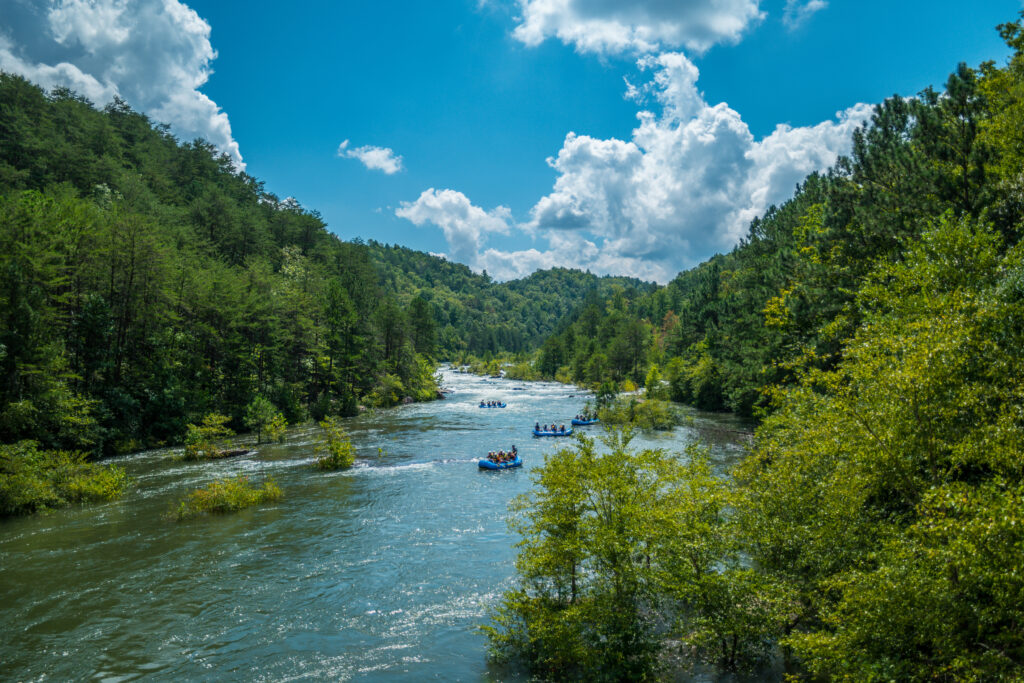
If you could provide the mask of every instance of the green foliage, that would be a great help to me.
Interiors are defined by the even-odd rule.
[[[645,390],[645,396],[650,399],[664,400],[668,398],[668,389],[663,383],[661,371],[656,364],[652,364],[648,370],[644,384]]]
[[[618,393],[616,386],[610,381],[604,381],[599,386],[596,392],[595,399],[595,403],[598,409],[605,408],[615,400]]]
[[[315,460],[314,465],[318,470],[331,471],[342,469],[347,469],[353,466],[356,458],[356,452],[346,432],[337,418],[330,417],[318,423],[322,431],[320,448],[327,453]]]
[[[188,424],[184,452],[178,457],[183,460],[192,461],[204,459],[214,459],[222,457],[223,447],[226,439],[235,434],[226,424],[230,418],[214,413],[210,413],[204,417],[200,425]]]
[[[898,263],[880,265],[857,297],[865,321],[845,349],[843,362],[835,371],[809,373],[802,384],[778,395],[779,409],[759,428],[755,456],[739,471],[745,485],[738,506],[751,557],[766,576],[798,596],[786,643],[813,674],[860,680],[996,679],[1020,676],[1021,630],[1007,626],[1024,618],[1019,600],[1006,597],[1024,591],[1019,551],[1021,537],[1024,430],[1018,412],[1024,396],[1022,300],[1016,290],[1024,263],[1019,246],[1001,257],[999,239],[991,227],[947,216],[936,222]]]
[[[766,658],[790,608],[788,594],[780,586],[770,593],[763,590],[766,580],[741,566],[738,548],[725,512],[731,499],[727,484],[712,474],[705,455],[693,449],[683,461],[656,450],[631,450],[631,431],[609,431],[602,441],[604,453],[587,437],[549,457],[535,474],[536,488],[513,502],[511,526],[522,538],[516,563],[519,580],[492,612],[492,622],[484,627],[494,659],[522,661],[534,675],[547,679],[640,680],[655,676],[668,639],[677,636],[687,645],[685,652],[731,669],[746,668]]]
[[[670,430],[676,425],[681,423],[681,418],[677,410],[669,402],[655,398],[641,399],[635,396],[622,396],[598,409],[598,417],[604,423],[610,425],[632,425],[642,429],[657,430]]]
[[[183,144],[119,101],[101,111],[64,89],[46,93],[16,75],[0,75],[0,237],[0,443],[30,438],[47,447],[81,449],[98,454],[183,440],[191,415],[218,412],[240,426],[251,403],[260,396],[278,407],[289,422],[307,419],[309,413],[352,415],[388,374],[399,378],[413,399],[431,398],[420,362],[435,352],[437,328],[429,295],[405,298],[383,286],[369,245],[342,242],[328,232],[317,214],[266,192],[259,181],[234,170],[229,160],[204,141]],[[254,424],[261,441],[264,421]]]
[[[536,491],[516,500],[512,527],[523,536],[516,565],[521,578],[520,588],[507,592],[495,611],[494,625],[485,627],[495,658],[521,658],[536,673],[551,679],[602,678],[608,680],[642,678],[654,670],[658,648],[654,622],[648,610],[652,572],[648,562],[649,542],[655,532],[657,500],[662,491],[660,476],[666,472],[663,454],[655,451],[629,452],[629,434],[612,434],[605,440],[612,453],[600,455],[594,441],[581,436],[577,446],[564,449],[549,457],[537,475]]]
[[[23,514],[80,503],[106,501],[121,497],[131,482],[124,469],[117,466],[104,466],[87,462],[85,454],[65,451],[40,450],[35,442],[24,441],[16,444],[0,446],[0,516]]]
[[[283,443],[288,425],[287,421],[282,413],[278,412],[271,419],[266,427],[266,431],[269,441]]]
[[[542,379],[540,373],[535,370],[532,364],[527,361],[522,361],[509,364],[504,368],[506,373],[505,377],[512,380],[535,381]]]
[[[379,407],[389,407],[399,404],[406,394],[406,390],[401,378],[387,373],[383,378],[380,385],[368,396],[368,401],[372,406]]]
[[[892,97],[877,107],[869,124],[853,134],[851,155],[839,159],[827,174],[807,177],[791,199],[754,220],[745,239],[735,249],[680,274],[665,287],[635,296],[613,293],[590,298],[558,333],[544,341],[537,367],[548,378],[567,365],[575,382],[594,387],[604,380],[641,382],[653,363],[663,368],[672,399],[710,410],[731,410],[746,416],[771,412],[771,387],[795,385],[806,371],[832,369],[862,320],[855,296],[875,264],[899,262],[932,220],[949,210],[956,216],[988,217],[1011,245],[1017,241],[1024,212],[1024,156],[1020,142],[1024,108],[1024,61],[1021,22],[1000,26],[1001,33],[1016,53],[1004,69],[987,62],[978,72],[961,64],[948,79],[943,94],[928,88],[916,98]]]
[[[477,275],[466,266],[396,245],[386,245],[370,240],[367,246],[379,273],[378,284],[408,306],[415,352],[452,360],[464,352],[479,357],[491,354],[530,352],[538,347],[570,317],[589,297],[610,295],[614,288],[649,292],[655,288],[652,284],[625,277],[601,277],[575,270],[556,268],[536,272],[525,278],[504,283],[495,283],[485,275]]]
[[[268,438],[272,441],[282,439],[287,423],[285,418],[268,399],[262,396],[258,396],[247,406],[244,421],[246,425],[257,432],[257,444],[261,443],[263,432],[267,432]]]
[[[168,517],[177,521],[182,521],[210,513],[220,514],[238,511],[250,507],[280,500],[284,494],[272,479],[268,479],[259,487],[252,485],[244,475],[233,478],[213,481],[205,487],[193,491],[184,499],[172,505]]]

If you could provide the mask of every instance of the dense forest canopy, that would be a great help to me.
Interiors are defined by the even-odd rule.
[[[520,352],[535,349],[587,295],[606,295],[615,287],[649,293],[655,286],[630,278],[605,278],[567,269],[544,270],[518,282],[496,283],[462,265],[402,247],[336,239],[316,213],[266,192],[258,180],[233,168],[229,159],[201,140],[184,144],[118,99],[101,110],[64,88],[47,93],[18,76],[0,73],[0,311],[0,442],[32,439],[48,447],[67,447],[107,453],[180,440],[188,423],[211,411],[225,413],[240,427],[247,406],[258,397],[266,398],[292,422],[332,414],[353,415],[359,404],[390,405],[408,396],[420,400],[434,396],[433,363],[460,353]]]
[[[556,268],[538,271],[527,277],[502,283],[493,283],[486,274],[474,274],[467,266],[396,245],[383,245],[372,240],[367,243],[372,258],[380,273],[380,284],[383,289],[396,295],[400,301],[432,311],[437,331],[437,350],[443,359],[462,352],[483,356],[492,353],[533,351],[590,297],[604,298],[619,290],[640,293],[656,292],[657,286],[633,278],[608,276],[602,277],[572,269]]]

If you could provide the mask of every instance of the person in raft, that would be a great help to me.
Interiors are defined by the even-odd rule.
[[[560,432],[564,433],[566,431],[565,426],[563,423],[560,427]]]
[[[539,421],[535,423],[535,428],[534,426],[535,431],[540,431],[540,426]]]

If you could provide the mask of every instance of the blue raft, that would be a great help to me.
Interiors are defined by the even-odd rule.
[[[586,426],[596,424],[600,421],[598,418],[587,420],[581,420],[574,418],[570,421],[573,426]]]
[[[545,437],[549,436],[553,437],[566,436],[571,436],[574,430],[570,429],[563,431],[540,431],[536,429],[532,430],[535,437]]]
[[[491,405],[480,405],[477,407],[482,408],[505,408],[507,404],[503,403],[499,403],[501,404]]]
[[[482,469],[493,470],[498,470],[514,468],[522,466],[522,462],[521,457],[517,455],[512,461],[500,463],[496,463],[486,459],[487,458],[478,460],[478,467]]]

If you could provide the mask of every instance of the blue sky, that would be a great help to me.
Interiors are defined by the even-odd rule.
[[[235,157],[272,192],[319,211],[338,236],[371,238],[447,255],[503,279],[558,264],[664,280],[737,242],[752,217],[789,196],[796,181],[848,150],[849,132],[869,114],[869,106],[894,93],[911,96],[929,84],[940,86],[958,62],[1004,61],[1008,54],[994,25],[1017,18],[1021,2],[757,0],[457,0],[439,3],[379,2],[234,3],[210,0],[0,0],[0,68],[20,72],[47,86],[65,83],[102,104],[116,93],[187,139],[201,134]]]

